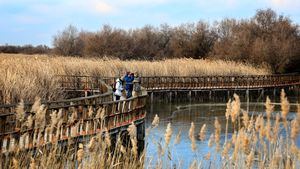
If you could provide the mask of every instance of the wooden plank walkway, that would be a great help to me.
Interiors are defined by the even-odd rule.
[[[145,91],[141,96],[129,98],[125,100],[113,101],[113,96],[111,88],[102,81],[95,81],[98,83],[92,84],[96,90],[98,84],[98,90],[102,91],[105,93],[90,96],[52,102],[48,102],[42,103],[45,107],[44,111],[45,115],[40,120],[43,122],[38,122],[36,112],[31,112],[32,104],[24,104],[25,119],[19,122],[16,116],[16,110],[17,104],[9,105],[0,105],[0,149],[2,153],[7,153],[12,152],[18,149],[24,150],[49,144],[79,137],[94,135],[105,131],[110,132],[117,130],[119,128],[127,126],[133,122],[136,123],[144,119],[146,114],[145,109],[147,94]],[[28,124],[32,116],[36,118],[30,125]],[[57,121],[52,120],[54,116]]]
[[[103,132],[105,130],[109,132],[116,129],[127,126],[133,122],[143,120],[145,116],[145,107],[147,98],[147,94],[146,90],[150,92],[158,91],[187,90],[203,90],[208,89],[212,90],[268,88],[300,85],[300,75],[290,74],[285,75],[269,75],[247,76],[213,76],[191,77],[176,77],[172,76],[156,77],[141,77],[142,85],[145,89],[142,95],[125,100],[119,101],[113,101],[113,94],[110,85],[114,83],[116,77],[109,77],[105,78],[89,76],[57,76],[57,81],[66,92],[71,91],[85,92],[87,96],[58,101],[46,102],[42,102],[46,109],[42,109],[44,116],[39,121],[35,120],[30,122],[30,118],[37,117],[36,112],[31,111],[32,104],[24,104],[25,116],[23,120],[19,121],[16,116],[16,112],[17,104],[5,105],[0,105],[0,151],[3,153],[13,151],[17,149],[27,149],[73,138],[92,135]],[[53,121],[53,117],[57,118],[56,122]]]

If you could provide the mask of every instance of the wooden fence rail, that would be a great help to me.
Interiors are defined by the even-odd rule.
[[[141,96],[119,101],[113,101],[113,95],[110,85],[114,84],[116,77],[108,77],[104,78],[89,76],[67,76],[62,75],[54,77],[64,91],[87,91],[92,92],[93,96],[82,97],[58,101],[46,102],[42,102],[45,108],[40,110],[45,114],[40,118],[37,112],[31,112],[32,104],[25,104],[24,107],[25,114],[24,118],[18,119],[16,115],[17,104],[5,105],[0,105],[0,148],[1,152],[9,152],[18,149],[25,149],[40,146],[61,140],[82,136],[96,134],[105,130],[110,131],[123,126],[126,126],[133,122],[144,119],[145,115],[145,109],[147,94],[145,90]],[[176,77],[172,76],[154,77],[141,77],[142,86],[148,91],[171,90],[226,89],[230,89],[243,88],[241,89],[276,87],[300,85],[300,75],[294,75],[289,74],[285,75],[268,75],[246,76],[212,76],[190,77]],[[31,120],[34,116],[35,120]]]
[[[88,77],[87,76],[73,77],[59,76],[61,79],[61,87],[65,90],[96,90],[103,93],[90,96],[57,101],[47,102],[42,103],[45,108],[41,110],[44,114],[40,119],[38,112],[32,112],[31,108],[33,104],[24,104],[24,119],[18,119],[16,112],[17,104],[5,105],[0,105],[0,146],[0,152],[4,153],[7,152],[14,151],[17,149],[26,149],[41,146],[55,142],[77,137],[96,134],[105,130],[109,132],[122,126],[126,126],[135,121],[144,119],[145,115],[145,108],[147,94],[145,91],[141,96],[119,101],[113,101],[113,96],[111,87],[105,84],[100,78]]]

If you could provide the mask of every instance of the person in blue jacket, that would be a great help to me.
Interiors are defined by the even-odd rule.
[[[125,87],[127,95],[127,98],[130,98],[132,95],[133,86],[134,74],[129,72],[127,72],[124,78],[126,84]]]

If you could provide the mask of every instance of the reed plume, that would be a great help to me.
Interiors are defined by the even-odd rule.
[[[241,102],[240,104],[240,99],[238,95],[234,93],[234,101],[232,101],[231,106],[232,107],[231,112],[231,119],[234,124],[236,120],[240,113],[240,106]]]
[[[159,118],[157,114],[156,114],[152,122],[152,127],[154,128],[158,126],[159,124]]]
[[[294,119],[291,123],[291,137],[293,140],[297,140],[296,139],[299,133],[299,124],[297,120],[298,119]]]
[[[171,139],[172,133],[172,129],[170,121],[167,126],[167,128],[165,134],[165,140],[167,147],[169,144]]]
[[[88,146],[87,144],[88,149],[90,152],[94,152],[96,148],[96,141],[97,143],[96,137],[92,137],[90,140]]]
[[[272,105],[271,101],[267,95],[265,106],[266,107],[266,111],[267,119],[270,119],[271,115],[271,114],[274,110],[274,105]]]
[[[229,157],[229,152],[231,148],[232,145],[231,142],[225,142],[224,145],[224,147],[221,155],[225,158],[228,159]]]
[[[193,122],[191,122],[191,125],[189,131],[189,137],[191,141],[193,136],[194,135],[195,127],[195,126]]]
[[[174,144],[179,144],[181,139],[181,132],[183,131],[179,130],[178,134],[177,134],[175,139]]]
[[[249,123],[249,119],[248,112],[247,112],[243,110],[242,112],[243,114],[242,118],[243,122],[245,128],[248,128]]]
[[[79,164],[79,168],[82,168],[83,166],[82,161],[84,157],[84,154],[83,145],[81,142],[79,145],[79,149],[77,151],[77,160]]]
[[[135,122],[132,122],[127,129],[127,130],[129,134],[132,146],[132,149],[131,150],[134,156],[137,156],[137,152],[138,154],[137,149],[138,149],[137,144],[137,129],[134,123]]]
[[[109,147],[111,146],[111,142],[110,135],[107,128],[105,128],[105,142],[108,148]]]
[[[37,128],[45,126],[45,118],[47,109],[46,109],[44,105],[39,105],[41,106],[37,109],[35,117],[35,127],[37,127]]]
[[[22,98],[20,102],[17,106],[16,109],[16,119],[20,122],[22,122],[23,121],[25,117],[24,104],[24,102]]]
[[[41,98],[39,97],[35,97],[35,101],[33,105],[32,106],[31,112],[37,113],[39,111],[41,104]]]
[[[195,158],[189,168],[190,169],[197,169],[197,160]]]
[[[34,127],[33,126],[34,119],[33,115],[29,115],[27,118],[27,119],[25,123],[25,124],[29,130],[30,129]]]
[[[284,89],[282,89],[281,92],[280,101],[281,99],[281,106],[282,118],[285,128],[287,128],[287,116],[289,112],[290,106],[289,102],[286,96]]]
[[[232,109],[231,104],[232,106],[231,99],[229,99],[226,105],[226,110],[225,114],[226,120],[225,135],[225,144],[227,142],[228,134],[228,123],[230,115],[231,115]]]
[[[247,157],[246,160],[246,164],[247,168],[250,168],[248,169],[252,168],[253,163],[254,159],[254,150],[253,148]]]
[[[229,99],[226,105],[226,113],[225,114],[226,120],[228,120],[231,114],[232,110],[231,103],[231,99]]]
[[[200,130],[199,135],[198,135],[200,140],[203,141],[206,139],[206,124],[203,124]]]
[[[196,147],[197,149],[196,145],[196,141],[194,133],[195,131],[195,126],[193,122],[191,122],[191,126],[189,130],[189,137],[191,141],[191,145],[192,151],[196,151]]]
[[[204,157],[205,160],[209,160],[211,156],[211,153],[209,151]]]
[[[93,112],[94,114],[93,107],[91,106],[89,106],[88,111],[88,117],[91,118],[93,117]]]
[[[211,147],[213,146],[214,140],[214,134],[211,134],[209,139],[208,142],[208,146]]]
[[[216,145],[216,150],[219,151],[220,147],[220,142],[221,128],[221,124],[220,124],[218,119],[219,118],[215,117],[214,128],[215,126],[215,137],[214,137]]]

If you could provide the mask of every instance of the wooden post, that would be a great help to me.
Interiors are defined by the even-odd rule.
[[[154,95],[152,91],[151,93],[151,97],[150,95],[151,99],[151,103],[153,103]]]
[[[249,112],[249,89],[246,90],[246,94],[247,106],[247,112]]]
[[[192,96],[190,95],[192,95],[191,91],[192,93],[191,89],[188,94],[189,100],[189,102],[191,102]]]
[[[172,92],[170,91],[169,96],[169,100],[171,104],[172,101]]]

